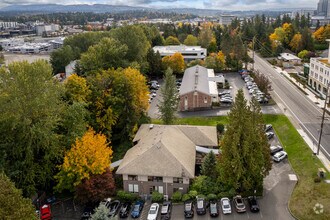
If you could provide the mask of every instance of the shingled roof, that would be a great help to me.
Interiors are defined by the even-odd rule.
[[[209,126],[195,126],[173,125],[157,125],[143,124],[139,129],[133,141],[136,145],[127,152],[116,173],[119,174],[142,175],[157,176],[184,177],[193,178],[195,171],[196,146],[217,146],[216,128]]]

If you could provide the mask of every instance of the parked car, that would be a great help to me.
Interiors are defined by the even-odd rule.
[[[133,218],[137,218],[141,216],[140,215],[144,205],[144,202],[142,201],[139,201],[135,202],[133,209],[131,213],[131,217]]]
[[[210,215],[211,217],[215,217],[219,216],[219,211],[217,201],[211,201],[209,207]]]
[[[265,127],[265,132],[267,132],[271,130],[272,129],[272,125],[270,124],[266,124]]]
[[[115,200],[111,202],[109,206],[109,211],[110,209],[109,216],[110,217],[114,217],[117,213],[119,209],[121,204],[119,200]]]
[[[197,198],[196,205],[196,212],[198,215],[202,215],[206,214],[206,202],[204,198]]]
[[[119,216],[120,218],[124,218],[128,217],[129,213],[130,213],[131,207],[132,204],[129,202],[125,202],[127,203],[123,203],[121,207],[119,212]]]
[[[157,218],[158,213],[159,209],[159,204],[157,203],[153,203],[150,208],[148,213],[147,220],[156,220]]]
[[[267,132],[265,133],[268,139],[269,140],[273,138],[274,137],[274,133],[272,132]]]
[[[237,212],[239,213],[246,212],[246,207],[244,203],[243,198],[239,195],[238,195],[234,197],[233,200],[234,206]]]
[[[89,220],[91,217],[93,213],[94,208],[90,206],[85,206],[83,212],[81,216],[81,220]]]
[[[233,100],[233,98],[230,94],[226,94],[221,96],[220,95],[220,99],[229,99]]]
[[[100,202],[100,206],[102,204],[106,206],[108,209],[110,206],[110,204],[112,199],[111,198],[108,198],[104,199],[104,200]]]
[[[265,97],[257,97],[257,101],[261,104],[266,104],[270,101]]]
[[[230,94],[231,93],[230,90],[227,90],[220,92],[219,95],[220,96],[227,94]]]
[[[43,220],[51,220],[52,218],[51,210],[50,205],[44,204],[46,205],[43,205],[40,209],[40,219]]]
[[[275,153],[272,158],[275,162],[279,162],[281,161],[287,157],[287,153],[284,151],[278,151],[280,152]]]
[[[250,211],[253,212],[259,212],[260,209],[258,204],[256,196],[252,196],[248,197],[249,207],[250,205]]]
[[[219,100],[221,101],[219,102],[226,104],[232,104],[233,100],[227,98],[223,98]]]
[[[185,200],[184,207],[184,214],[185,218],[193,218],[194,216],[194,206],[192,201],[190,200],[186,201]]]
[[[228,198],[224,197],[225,198],[221,198],[221,206],[223,214],[231,214],[232,210],[231,212],[231,207],[230,200]]]
[[[161,211],[161,220],[167,220],[171,219],[172,203],[169,201],[167,201],[163,203]]]
[[[283,151],[283,147],[279,145],[274,145],[276,146],[270,146],[270,153],[272,156],[276,154],[278,152]]]

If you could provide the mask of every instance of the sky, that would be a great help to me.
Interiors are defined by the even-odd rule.
[[[44,4],[48,3],[63,4],[104,4],[119,5],[140,6],[154,8],[192,8],[211,9],[234,10],[252,10],[294,8],[312,8],[316,9],[319,0],[0,0],[0,7],[16,4]]]

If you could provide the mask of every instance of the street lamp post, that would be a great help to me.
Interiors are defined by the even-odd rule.
[[[317,151],[316,155],[319,155],[319,153],[321,142],[322,135],[324,122],[325,118],[325,114],[326,110],[328,97],[329,95],[329,91],[330,83],[328,83],[326,92],[326,96],[324,104],[324,107],[322,116],[321,125],[319,138],[318,142]]]

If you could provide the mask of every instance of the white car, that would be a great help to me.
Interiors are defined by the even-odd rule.
[[[279,162],[283,160],[283,159],[287,157],[287,153],[284,151],[279,151],[281,152],[277,152],[277,153],[272,156],[274,157],[272,157],[275,162]]]
[[[221,201],[221,206],[223,214],[230,214],[232,213],[231,208],[230,201],[229,199],[225,197],[226,198],[222,198]]]
[[[157,203],[153,203],[150,208],[148,213],[147,220],[156,220],[157,218],[158,213],[159,209],[159,204]]]

